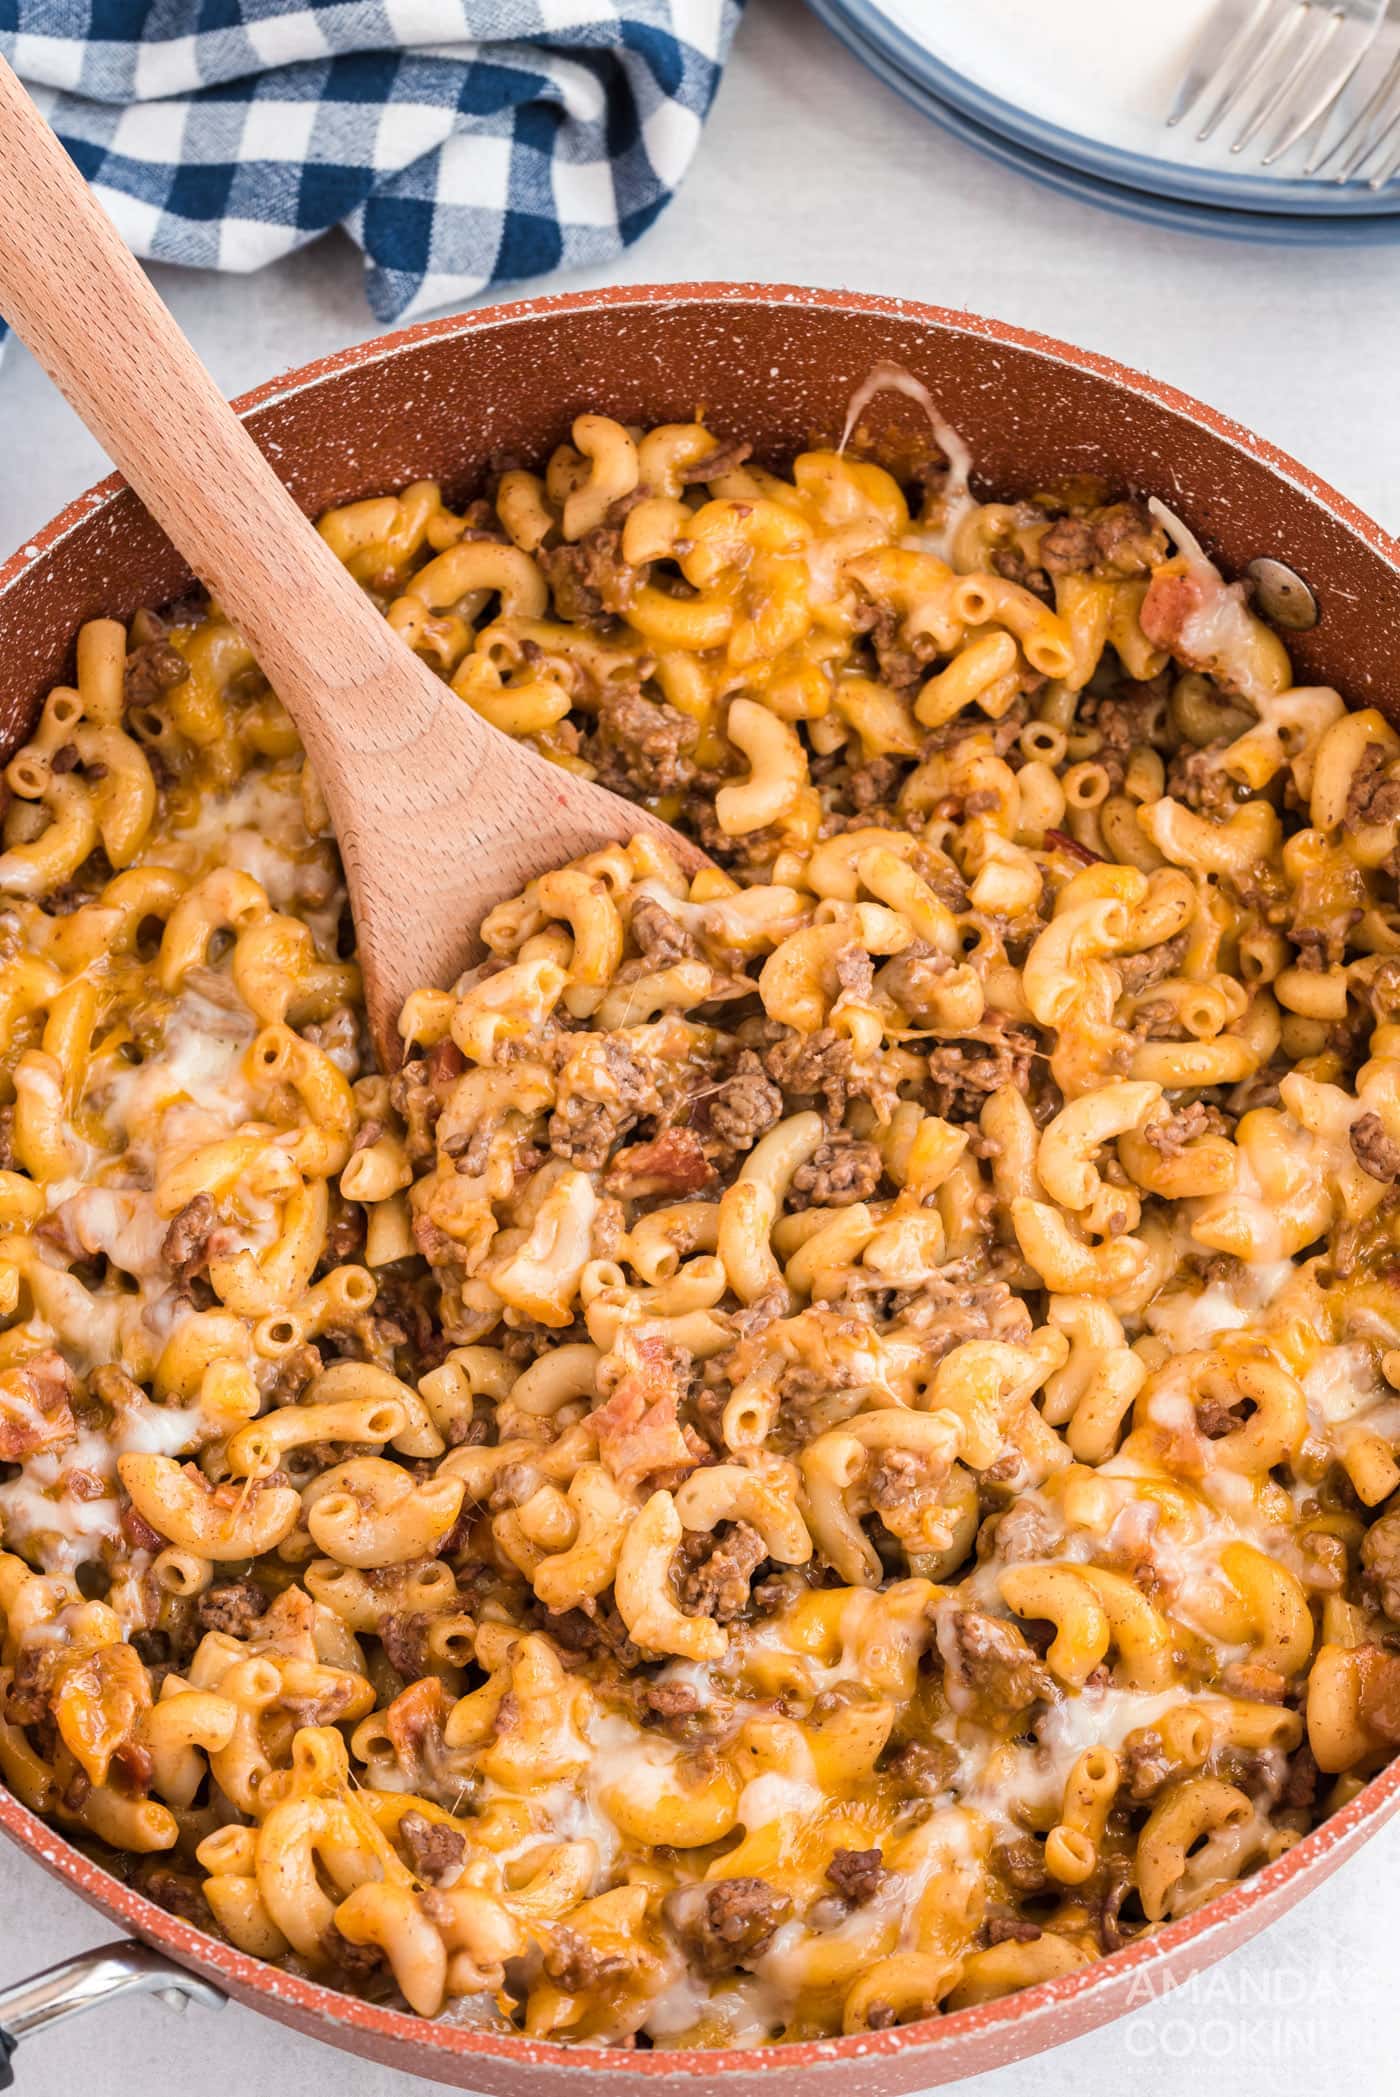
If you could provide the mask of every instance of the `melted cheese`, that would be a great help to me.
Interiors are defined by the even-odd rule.
[[[942,414],[926,387],[907,370],[889,361],[876,364],[851,396],[839,449],[843,454],[854,434],[861,415],[879,391],[895,391],[916,404],[926,416],[948,469],[940,500],[942,513],[937,529],[907,534],[904,543],[934,554],[950,564],[957,531],[976,503],[970,492],[971,449]]]
[[[1385,1399],[1393,1399],[1394,1393],[1380,1381],[1374,1366],[1373,1350],[1363,1342],[1324,1347],[1301,1381],[1307,1399],[1310,1418],[1315,1426],[1324,1430],[1352,1419]]]
[[[148,1403],[115,1412],[111,1426],[103,1431],[82,1428],[66,1447],[30,1457],[17,1477],[0,1485],[0,1530],[8,1547],[35,1556],[47,1571],[69,1571],[103,1556],[103,1546],[115,1543],[121,1535],[117,1489],[117,1459],[128,1451],[183,1456],[196,1448],[204,1434],[199,1408],[164,1407]]]
[[[1179,627],[1177,645],[1182,658],[1213,674],[1222,684],[1260,706],[1273,696],[1274,687],[1258,680],[1259,627],[1239,585],[1228,585],[1187,528],[1162,502],[1153,497],[1148,506],[1184,555],[1186,572],[1196,587],[1198,602]]]
[[[118,1070],[106,1092],[106,1110],[121,1146],[142,1158],[150,1155],[153,1135],[163,1144],[198,1145],[232,1132],[253,1115],[254,1101],[241,1068],[257,1027],[247,1010],[219,1002],[199,988],[186,988],[172,1007],[159,1051],[139,1065]]]

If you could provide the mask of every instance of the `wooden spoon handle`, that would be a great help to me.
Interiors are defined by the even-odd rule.
[[[452,712],[455,744],[481,743],[492,731],[449,697],[425,666],[416,664],[294,502],[225,400],[12,70],[0,59],[0,308],[253,648],[262,668],[293,714],[335,805],[331,762],[379,764],[421,738],[438,716]],[[381,678],[393,684],[393,705],[377,703]]]
[[[450,979],[464,966],[483,910],[542,870],[620,837],[654,832],[687,867],[703,858],[653,815],[569,774],[485,723],[404,645],[296,506],[227,404],[9,67],[0,59],[0,308],[109,452],[141,499],[244,635],[296,723],[330,806],[354,910],[371,1025],[386,1068],[396,1061],[395,1019],[409,990]]]

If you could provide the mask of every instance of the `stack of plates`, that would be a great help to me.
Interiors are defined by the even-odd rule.
[[[1268,171],[1259,167],[1263,137],[1237,156],[1228,149],[1243,119],[1228,120],[1210,144],[1197,142],[1198,112],[1168,131],[1165,113],[1216,0],[1178,0],[1170,8],[1151,8],[1123,0],[820,0],[808,0],[815,13],[876,75],[944,128],[990,157],[1057,191],[1133,218],[1176,229],[1263,242],[1373,244],[1400,239],[1400,177],[1381,188],[1304,177],[1303,168],[1318,148],[1315,134]],[[1326,139],[1336,136],[1363,105],[1400,48],[1400,21],[1389,22],[1331,120]]]

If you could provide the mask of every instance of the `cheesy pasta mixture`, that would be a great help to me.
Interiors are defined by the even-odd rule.
[[[408,1000],[398,1073],[373,1068],[334,840],[290,723],[236,632],[206,601],[82,629],[75,671],[8,766],[0,873],[0,1617],[0,1771],[14,1792],[158,1900],[259,1957],[426,2016],[605,2046],[743,2045],[887,2027],[1069,1973],[1279,1854],[1380,1768],[1400,1740],[1400,739],[1380,714],[1294,681],[1283,645],[1168,512],[1081,481],[1013,504],[977,502],[954,433],[906,483],[846,450],[809,450],[780,478],[698,423],[638,432],[587,414],[539,475],[508,464],[459,512],[429,483],[330,513],[320,529],[399,632],[484,717],[690,831],[714,865],[689,881],[653,841],[621,842],[537,880],[486,919],[484,964]]]

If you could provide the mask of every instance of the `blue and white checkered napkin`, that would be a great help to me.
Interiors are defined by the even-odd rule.
[[[663,208],[691,162],[742,0],[0,0],[0,50],[21,75],[133,249],[144,258],[237,271],[254,270],[341,224],[365,252],[369,304],[385,322],[461,300],[495,283],[608,260],[638,237]]]

